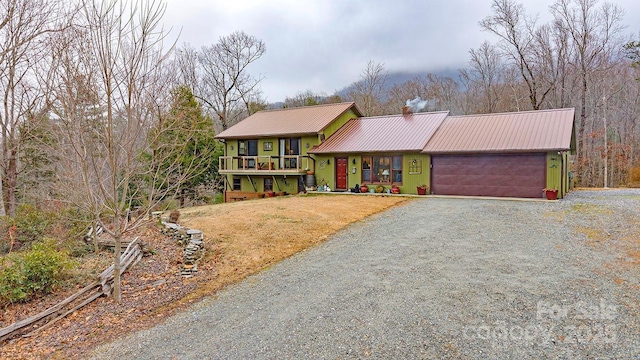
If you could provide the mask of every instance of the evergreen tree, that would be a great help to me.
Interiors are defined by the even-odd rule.
[[[147,157],[155,171],[161,174],[157,179],[156,188],[161,188],[177,181],[183,184],[179,192],[182,207],[186,195],[193,194],[198,186],[213,184],[218,175],[218,159],[223,153],[221,144],[216,140],[211,119],[203,114],[202,108],[189,88],[182,85],[173,91],[172,104],[168,114],[160,119],[158,125],[151,133],[151,140],[152,152]]]

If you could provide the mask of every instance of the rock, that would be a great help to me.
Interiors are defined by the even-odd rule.
[[[202,231],[195,229],[189,229],[170,222],[162,222],[164,228],[163,233],[169,236],[180,245],[184,246],[183,255],[183,263],[180,272],[181,276],[188,278],[192,276],[197,271],[197,262],[204,256],[205,248]]]

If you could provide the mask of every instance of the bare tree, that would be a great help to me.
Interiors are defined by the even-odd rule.
[[[467,84],[468,91],[478,88],[479,96],[482,100],[482,113],[490,113],[495,111],[497,107],[498,96],[497,91],[498,86],[501,82],[501,78],[503,70],[503,66],[500,55],[496,49],[486,41],[477,49],[471,49],[469,52],[471,58],[469,62],[470,69],[463,69],[460,71],[461,77]]]
[[[178,51],[176,56],[183,82],[192,88],[194,94],[203,105],[208,114],[215,120],[216,130],[222,131],[241,120],[245,116],[251,115],[252,103],[260,103],[260,91],[258,86],[262,78],[251,76],[248,72],[249,65],[258,60],[266,51],[266,47],[263,41],[239,30],[227,36],[221,37],[216,44],[202,47],[199,52],[186,44]]]
[[[293,107],[310,106],[323,104],[338,103],[343,101],[340,96],[336,94],[330,96],[322,92],[316,93],[310,90],[309,90],[299,92],[292,97],[285,98],[284,103],[284,107]]]
[[[414,108],[413,111],[430,111],[449,110],[453,113],[461,112],[461,96],[459,84],[452,78],[429,73],[425,75],[420,75],[401,84],[395,85],[391,87],[385,96],[388,100],[385,102],[383,112],[390,114],[398,113],[404,105],[408,105],[407,101],[417,98],[422,99],[420,103],[423,107],[419,109]]]
[[[197,154],[192,154],[193,163],[184,163],[176,151],[191,151],[186,145],[190,132],[181,123],[179,140],[164,136],[167,131],[176,130],[178,120],[164,115],[170,105],[171,90],[176,84],[171,75],[174,71],[165,66],[168,52],[163,45],[166,35],[160,24],[166,6],[158,2],[141,0],[128,3],[96,0],[84,2],[78,26],[69,34],[53,42],[54,59],[52,89],[55,95],[52,106],[59,128],[57,146],[61,158],[58,165],[61,191],[67,200],[91,215],[115,241],[113,299],[120,302],[120,252],[123,237],[148,220],[144,215],[168,197],[174,196],[189,174],[186,170],[199,160]],[[133,206],[139,206],[140,216],[129,216]],[[156,154],[174,159],[170,161],[155,158]]]
[[[120,253],[123,237],[149,221],[147,214],[166,205],[168,200],[176,198],[183,184],[209,170],[204,164],[211,161],[210,147],[197,142],[213,137],[212,127],[205,117],[186,114],[190,109],[176,105],[175,89],[178,83],[174,75],[177,71],[167,59],[172,49],[165,49],[164,42],[167,36],[160,24],[166,5],[153,1],[138,0],[129,3],[105,0],[96,0],[83,3],[82,15],[76,27],[59,36],[51,42],[52,63],[49,87],[53,95],[51,106],[57,126],[55,147],[59,155],[57,169],[59,192],[70,203],[91,215],[93,222],[102,226],[107,234],[115,240],[113,299],[120,302]],[[132,216],[131,211],[135,206],[137,215]],[[199,111],[199,107],[193,107],[194,114]]]
[[[580,153],[579,157],[585,158],[589,149],[587,142],[586,122],[588,115],[587,102],[590,78],[595,71],[607,70],[610,60],[618,56],[615,52],[620,52],[622,48],[622,43],[619,37],[622,27],[621,23],[623,12],[619,7],[605,2],[600,8],[596,7],[598,0],[557,0],[551,8],[556,21],[569,38],[573,49],[573,65],[580,81],[580,116],[577,126]],[[577,163],[582,165],[582,160]]]
[[[0,12],[3,16],[0,20],[0,97],[2,98],[0,118],[2,150],[2,159],[0,166],[2,173],[2,206],[0,212],[14,217],[17,204],[16,200],[17,182],[19,171],[19,153],[21,140],[20,125],[36,112],[41,111],[44,106],[43,95],[34,80],[36,67],[45,54],[42,40],[45,34],[59,29],[60,10],[57,2],[46,0],[14,0],[0,2]]]
[[[348,95],[359,107],[365,116],[381,115],[383,111],[382,106],[386,92],[386,83],[388,74],[384,68],[384,64],[370,60],[360,76],[360,80],[352,84]]]
[[[540,109],[547,95],[551,92],[555,85],[555,72],[549,70],[552,63],[547,55],[554,50],[548,47],[551,43],[544,41],[542,34],[549,29],[541,28],[536,28],[535,21],[527,16],[523,6],[512,0],[494,0],[492,6],[493,14],[481,21],[480,26],[484,29],[493,33],[501,38],[500,46],[503,50],[505,55],[509,57],[518,70],[528,89],[531,108],[535,110]],[[544,57],[540,57],[542,53],[546,53]]]

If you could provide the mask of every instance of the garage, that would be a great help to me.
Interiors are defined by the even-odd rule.
[[[483,196],[508,197],[535,198],[542,198],[542,189],[546,187],[546,153],[522,153],[520,154],[446,154],[432,155],[431,187],[433,194],[442,195]]]

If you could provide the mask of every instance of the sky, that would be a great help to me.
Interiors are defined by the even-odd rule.
[[[331,94],[358,80],[369,60],[384,64],[385,69],[390,72],[422,72],[455,71],[468,65],[470,49],[479,47],[485,40],[495,42],[495,37],[480,29],[479,22],[491,13],[491,0],[240,0],[166,0],[167,6],[164,22],[166,29],[171,29],[170,35],[178,39],[178,44],[187,43],[196,48],[216,43],[220,37],[241,30],[262,40],[266,46],[266,53],[248,68],[251,75],[264,77],[260,85],[267,102],[277,102],[303,91]],[[640,0],[608,0],[625,10],[624,22],[628,35],[637,38],[640,33]],[[539,22],[547,22],[551,16],[548,9],[554,0],[520,0],[529,15],[538,15]]]

